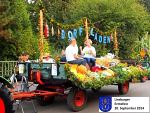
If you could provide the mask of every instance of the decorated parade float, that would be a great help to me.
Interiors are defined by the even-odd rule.
[[[42,63],[43,53],[43,13],[40,9],[40,37],[39,42],[40,58],[40,62],[33,62],[29,63],[21,62],[18,63],[18,73],[15,73],[16,76],[18,74],[22,76],[22,78],[20,83],[22,87],[21,86],[21,90],[17,90],[17,91],[13,89],[13,85],[17,83],[17,79],[14,75],[14,77],[11,84],[4,78],[0,77],[0,107],[1,113],[13,113],[12,107],[13,103],[17,103],[22,104],[22,101],[36,99],[40,105],[46,105],[53,102],[56,96],[61,96],[67,98],[67,103],[69,107],[72,111],[79,111],[83,109],[86,105],[87,101],[86,89],[91,89],[94,91],[98,90],[102,87],[108,85],[118,85],[118,90],[120,94],[126,94],[129,90],[129,81],[133,78],[139,78],[143,76],[148,76],[150,73],[147,69],[143,69],[139,66],[129,66],[125,63],[121,63],[121,62],[117,57],[118,47],[116,34],[115,30],[114,41],[114,47],[116,52],[115,55],[109,53],[102,57],[96,58],[96,66],[92,67],[91,66],[89,71],[84,65],[69,64],[64,62],[60,62],[58,59],[53,63]],[[32,91],[29,90],[29,83],[38,84],[37,89]],[[85,24],[86,38],[88,38],[88,32],[87,19],[85,19]],[[73,33],[69,33],[69,37]],[[23,107],[22,108],[22,112],[24,112]],[[28,86],[25,88],[26,84]],[[63,38],[63,33],[62,36]]]

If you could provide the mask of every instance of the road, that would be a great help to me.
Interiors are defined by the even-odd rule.
[[[143,83],[130,83],[130,88],[128,94],[124,95],[119,95],[118,91],[117,86],[113,86],[113,85],[103,87],[98,93],[95,93],[91,91],[88,91],[88,99],[87,106],[81,111],[77,113],[98,113],[98,98],[101,96],[117,96],[121,96],[138,97],[150,97],[150,80]],[[66,99],[60,98],[62,97],[57,97],[54,103],[50,105],[42,107],[43,106],[40,106],[34,101],[36,108],[38,112],[39,113],[68,113],[73,112],[69,110],[67,106]],[[25,112],[26,113],[33,113],[33,110],[30,102],[24,102],[23,104]],[[22,113],[21,110],[21,108],[14,113]]]

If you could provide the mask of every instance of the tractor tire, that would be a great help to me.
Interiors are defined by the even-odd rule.
[[[7,88],[3,87],[1,88],[0,89],[0,113],[14,113],[13,106],[13,101],[11,99],[11,94]]]
[[[121,84],[118,84],[118,90],[121,95],[126,94],[128,93],[129,89],[129,81],[127,81]]]
[[[73,111],[78,112],[76,111],[80,111],[86,106],[87,100],[87,96],[86,91],[76,88],[72,88],[69,93],[67,97],[67,103],[69,108]]]
[[[49,105],[53,103],[55,99],[55,96],[47,97],[48,96],[43,97],[45,96],[38,96],[36,99],[37,103],[41,106],[45,106]],[[40,86],[39,87],[38,85],[36,90],[46,90]]]

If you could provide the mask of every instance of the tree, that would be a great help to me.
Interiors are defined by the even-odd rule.
[[[15,54],[16,49],[15,40],[11,37],[10,26],[11,25],[13,20],[13,16],[10,12],[11,10],[10,5],[10,1],[8,0],[3,0],[1,1],[0,10],[0,15],[1,13],[0,18],[0,51],[1,55],[0,56],[0,60],[16,59],[17,57],[16,52]]]
[[[148,11],[150,12],[150,0],[142,0],[142,3],[144,3]]]
[[[1,12],[0,19],[1,19],[0,24],[0,54],[1,52],[0,60],[16,60],[20,54],[24,51],[28,52],[32,57],[35,56],[35,51],[37,54],[38,49],[37,45],[38,45],[37,39],[36,38],[33,34],[30,20],[29,19],[29,14],[27,10],[27,6],[25,1],[23,0],[2,0],[0,7],[1,10],[0,11]]]
[[[29,14],[27,10],[27,5],[25,1],[23,0],[13,0],[15,1],[11,2],[11,13],[13,14],[14,18],[13,25],[11,27],[12,36],[16,41],[17,48],[17,52],[18,56],[21,52],[25,51],[31,55],[34,55],[36,51],[35,49],[36,49],[38,44],[34,36],[33,35],[32,29],[31,22],[29,19]]]
[[[48,20],[49,22],[50,21],[51,17],[54,17],[57,21],[62,22],[66,22],[67,18],[66,13],[65,13],[67,10],[67,4],[68,6],[71,0],[29,0],[32,2],[28,3],[27,7],[28,5],[28,10],[30,13],[30,20],[31,20],[34,33],[37,33],[38,31],[38,20],[39,10],[43,8],[44,10],[44,21]],[[48,25],[49,23],[48,21]]]
[[[92,22],[97,22],[98,26],[99,29],[105,32],[115,28],[116,26],[117,30],[119,43],[120,50],[119,54],[121,58],[130,58],[132,48],[133,48],[135,43],[134,42],[138,40],[144,35],[146,31],[148,31],[150,26],[149,21],[149,16],[144,7],[136,0],[90,0],[91,1],[83,0],[74,0],[69,6],[69,10],[68,15],[70,15],[70,19],[69,17],[70,22],[74,22],[84,17],[85,17],[89,18]]]
[[[9,39],[10,37],[9,28],[8,27],[10,24],[12,20],[12,16],[9,12],[10,10],[9,5],[10,7],[10,2],[7,0],[4,1],[4,0],[1,1],[0,10],[1,8],[0,13],[1,13],[0,18],[1,22],[0,20],[0,38],[3,39],[1,38],[5,39]]]

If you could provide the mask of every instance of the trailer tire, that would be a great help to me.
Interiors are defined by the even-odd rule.
[[[0,113],[14,113],[13,106],[13,101],[11,99],[11,94],[7,88],[3,87],[1,88],[0,89],[0,110],[1,112]]]
[[[146,82],[146,79],[143,75],[140,79],[141,84],[142,83]]]
[[[80,111],[86,106],[87,100],[87,96],[86,91],[76,88],[72,88],[69,93],[67,97],[67,103],[69,108],[73,111],[78,112],[76,111]]]
[[[126,81],[126,82],[118,84],[118,89],[119,93],[123,95],[123,94],[127,94],[129,90],[129,81]]]
[[[36,99],[37,103],[42,106],[46,106],[52,104],[54,102],[55,98],[55,96],[47,97],[42,96],[38,96]],[[40,86],[37,86],[37,90],[46,90]]]

